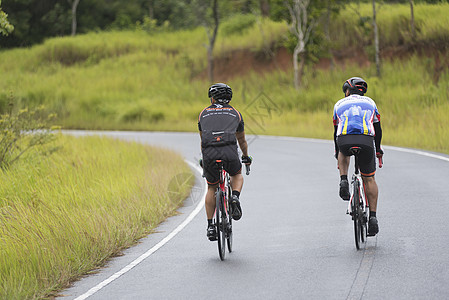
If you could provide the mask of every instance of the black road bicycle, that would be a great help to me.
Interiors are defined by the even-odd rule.
[[[216,227],[219,256],[221,260],[225,260],[226,244],[229,252],[232,252],[233,237],[232,224],[232,209],[230,203],[232,196],[232,189],[230,183],[230,177],[223,167],[223,162],[220,160],[216,160],[217,167],[220,171],[220,178],[219,185],[215,193],[216,205],[213,221],[213,223]],[[246,173],[248,176],[250,168],[249,165],[246,165]]]

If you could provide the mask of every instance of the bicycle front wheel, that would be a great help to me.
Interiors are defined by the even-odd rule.
[[[226,241],[226,213],[224,210],[224,196],[221,190],[216,191],[216,207],[215,214],[217,230],[218,250],[220,259],[223,260],[225,259]]]

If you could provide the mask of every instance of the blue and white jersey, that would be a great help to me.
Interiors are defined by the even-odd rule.
[[[375,134],[373,123],[380,122],[380,115],[374,101],[369,97],[353,94],[340,100],[334,105],[333,120],[334,126],[338,126],[337,131],[337,136],[357,134],[364,135],[374,136]]]

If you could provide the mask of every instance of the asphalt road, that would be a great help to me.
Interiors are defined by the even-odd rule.
[[[161,224],[157,232],[145,238],[137,245],[125,251],[125,255],[112,259],[108,266],[75,283],[73,287],[63,291],[61,299],[288,299],[449,299],[449,235],[444,231],[448,228],[449,198],[449,156],[385,146],[384,167],[376,173],[379,190],[378,216],[380,231],[377,236],[369,239],[364,249],[357,251],[354,244],[353,225],[346,211],[347,204],[338,197],[338,174],[331,141],[267,137],[249,137],[249,151],[254,160],[250,175],[245,177],[244,189],[241,198],[243,218],[234,224],[234,252],[226,254],[225,262],[219,260],[216,242],[209,242],[206,237],[206,221],[203,203],[204,183],[196,170],[197,184],[179,215]],[[102,134],[178,150],[189,161],[195,162],[200,157],[199,138],[197,134],[175,133],[108,132]]]

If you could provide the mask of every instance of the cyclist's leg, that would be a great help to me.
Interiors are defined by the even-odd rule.
[[[377,208],[378,192],[378,187],[376,182],[374,176],[367,177],[363,176],[362,175],[362,179],[364,184],[365,190],[365,194],[369,204],[370,212],[376,212]]]
[[[378,195],[378,187],[374,177],[376,169],[375,160],[375,153],[373,141],[367,140],[363,146],[362,144],[362,149],[359,160],[360,170],[364,184],[365,189],[365,193],[369,206],[369,216],[368,235],[373,236],[378,233],[379,229],[376,213],[377,209]]]
[[[231,186],[233,191],[237,191],[240,193],[242,189],[244,180],[242,174],[240,173],[233,176],[229,176],[231,177]]]
[[[338,160],[338,167],[340,175],[339,194],[342,199],[346,201],[350,199],[349,185],[348,176],[348,172],[350,160],[350,155],[349,150],[351,146],[353,146],[352,136],[341,136],[337,138],[337,142],[339,147]]]
[[[203,161],[204,174],[208,185],[208,190],[206,195],[205,204],[206,212],[208,220],[212,219],[215,209],[215,192],[219,182],[220,176],[219,171],[217,167],[214,159],[204,158]]]
[[[350,158],[351,154],[350,155],[349,150],[354,144],[353,137],[354,136],[351,135],[347,136],[341,136],[337,137],[337,142],[339,149],[338,158],[337,156],[338,162],[338,167],[340,174],[340,176],[347,176],[350,162]]]
[[[367,177],[362,175],[363,180],[365,188],[365,193],[367,200],[369,204],[369,212],[368,235],[371,236],[375,236],[379,231],[379,227],[376,213],[377,209],[378,191],[378,187],[376,182],[374,176]]]
[[[227,171],[231,178],[231,186],[233,191],[241,192],[243,184],[243,177],[241,173],[242,167],[242,163],[241,163],[238,155],[237,148],[233,147],[229,147],[227,148],[223,147],[223,156],[225,161],[224,164],[224,169]]]
[[[208,184],[208,188],[205,199],[205,207],[208,225],[207,232],[207,236],[211,241],[216,240],[215,236],[216,232],[215,224],[212,224],[212,220],[214,215],[216,203],[215,200],[215,192],[218,186],[220,176],[219,171],[215,163],[215,159],[209,159],[203,155],[203,163],[204,173],[206,180]]]
[[[233,191],[237,191],[240,193],[242,189],[244,180],[242,175],[241,173],[242,165],[239,159],[235,159],[229,160],[225,162],[225,170],[229,173],[231,181],[231,186]]]
[[[242,215],[242,209],[240,203],[239,197],[242,190],[244,180],[241,173],[242,165],[238,157],[230,160],[225,163],[225,169],[230,175],[231,179],[232,197],[231,201],[232,211],[232,216],[234,220],[239,220]]]
[[[208,220],[212,219],[215,211],[215,205],[216,207],[215,198],[215,192],[216,190],[218,185],[208,185],[208,189],[206,194],[205,203],[206,212],[207,218]]]
[[[339,152],[338,157],[338,166],[340,174],[340,176],[345,175],[347,176],[350,162],[350,156],[346,156],[341,152]]]
[[[370,207],[370,211],[375,212],[377,208],[378,188],[375,178],[376,167],[375,162],[375,152],[373,142],[369,138],[365,138],[367,139],[361,143],[361,151],[359,157],[359,164],[360,170],[364,184],[365,190],[365,194],[368,201]]]

